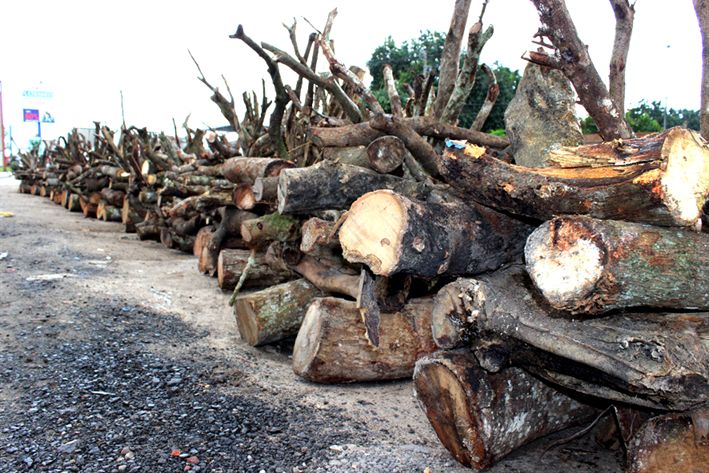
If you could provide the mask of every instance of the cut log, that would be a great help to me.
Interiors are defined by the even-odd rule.
[[[211,276],[217,276],[218,255],[217,258],[217,262],[213,262],[210,246],[215,235],[216,231],[201,236],[204,238],[203,245],[201,252],[198,256],[198,271],[203,274],[207,274]],[[250,250],[249,245],[240,238],[227,236],[221,240],[221,244],[219,246],[220,251],[227,249]]]
[[[131,233],[136,232],[136,225],[144,220],[145,215],[147,211],[146,207],[140,202],[138,197],[128,194],[124,198],[121,210],[121,220],[125,227],[126,232]]]
[[[348,146],[346,147],[326,147],[322,149],[323,159],[329,161],[341,164],[345,164],[363,167],[370,167],[369,160],[367,156],[367,148],[364,146]]]
[[[106,203],[102,200],[97,206],[96,213],[96,217],[100,220],[114,222],[120,222],[122,218],[122,212],[121,207],[117,207]]]
[[[248,219],[256,218],[257,214],[231,207],[224,207],[220,210],[221,220],[215,232],[211,234],[200,258],[199,263],[199,268],[201,272],[209,274],[213,276],[216,275],[218,255],[223,246],[223,242],[228,236],[237,237],[241,235],[240,231],[242,222]]]
[[[215,228],[213,225],[209,225],[203,227],[198,231],[195,239],[195,243],[193,249],[193,254],[199,257],[202,253],[203,248],[204,248],[211,237],[211,233],[215,232]]]
[[[251,346],[257,346],[273,342],[296,335],[306,312],[309,303],[321,294],[314,286],[301,278],[256,292],[240,294],[236,299],[234,310],[239,331],[243,340]]]
[[[684,413],[674,413],[652,418],[644,424],[633,438],[629,445],[627,473],[657,473],[661,472],[684,473],[694,473],[706,471],[709,464],[709,409],[704,408]]]
[[[65,199],[66,203],[63,206],[71,212],[76,212],[81,211],[80,198],[78,194],[71,193],[67,192],[65,195]]]
[[[122,207],[123,201],[125,196],[125,192],[106,188],[105,188],[100,191],[103,200],[109,205],[116,207]]]
[[[454,283],[457,288],[434,300],[432,327],[438,343],[446,347],[455,346],[450,336],[443,344],[441,335],[461,329],[474,334],[472,346],[489,371],[511,362],[551,382],[588,395],[635,406],[661,410],[680,410],[696,408],[709,400],[709,355],[704,337],[709,325],[709,313],[674,314],[632,313],[592,319],[574,320],[558,317],[537,297],[530,293],[531,282],[521,265],[515,266],[473,279],[461,279]],[[459,339],[466,340],[463,334]]]
[[[219,255],[217,265],[217,274],[218,286],[223,290],[234,290],[248,264],[248,262],[251,252],[247,250],[231,249],[222,249]],[[249,267],[247,275],[242,287],[244,288],[265,287],[281,283],[293,279],[294,272],[277,268],[271,268],[266,262],[263,254],[254,254],[253,262]]]
[[[381,314],[379,347],[372,346],[366,337],[359,310],[354,302],[330,297],[315,299],[308,310],[295,342],[293,354],[293,369],[296,374],[308,380],[320,383],[342,383],[406,378],[412,375],[416,359],[437,349],[431,338],[430,325],[431,299],[413,299],[401,312]]]
[[[557,309],[580,313],[594,314],[619,308],[642,306],[677,309],[709,310],[709,270],[709,235],[681,229],[673,229],[620,221],[594,219],[586,217],[559,217],[545,223],[531,234],[525,248],[527,269],[533,281],[550,304]]]
[[[245,183],[241,183],[234,188],[232,194],[233,201],[237,208],[244,210],[249,210],[253,209],[257,202],[253,189],[253,185]]]
[[[278,176],[283,169],[295,167],[292,162],[276,158],[250,157],[237,157],[226,160],[222,166],[222,172],[225,178],[234,183],[242,183],[253,184],[256,178],[261,177]]]
[[[247,242],[254,245],[263,244],[272,241],[291,241],[298,238],[301,226],[300,221],[287,215],[282,215],[278,213],[274,213],[246,220],[241,223],[240,232],[242,239]]]
[[[360,273],[357,271],[335,265],[329,265],[309,255],[304,255],[297,264],[293,266],[293,270],[324,292],[347,295],[356,300],[359,295]]]
[[[427,278],[443,275],[473,274],[496,269],[505,263],[520,257],[526,236],[533,228],[526,224],[474,203],[468,206],[459,203],[437,204],[419,202],[387,190],[379,190],[364,195],[353,204],[339,232],[339,238],[344,257],[351,262],[367,264],[375,274],[386,276],[401,272]]]
[[[378,138],[368,145],[366,149],[369,167],[380,173],[389,173],[400,167],[404,161],[405,157],[410,154],[402,140],[395,136],[388,135]]]
[[[413,378],[416,397],[443,446],[462,464],[479,469],[487,468],[517,448],[538,438],[589,420],[597,411],[588,405],[581,403],[553,388],[518,368],[510,367],[495,373],[489,373],[482,369],[472,353],[465,351],[438,352],[418,361]]]
[[[515,214],[542,220],[565,214],[589,215],[598,218],[634,221],[666,226],[700,226],[701,209],[709,194],[709,147],[696,132],[679,128],[674,128],[663,133],[640,138],[560,149],[547,158],[560,168],[529,168],[508,164],[485,153],[483,149],[470,145],[462,149],[447,147],[441,159],[441,174],[448,183],[485,205]]]
[[[339,246],[338,238],[334,238],[335,222],[325,220],[315,217],[305,220],[301,228],[301,233],[300,250],[306,254],[316,254],[320,252],[320,249],[331,249]]]
[[[271,176],[273,177],[257,178],[251,188],[254,199],[257,203],[267,204],[274,207],[277,203],[277,193],[279,177],[277,176]]]
[[[332,209],[340,210],[349,207],[354,201],[365,193],[379,189],[390,189],[402,194],[424,200],[430,191],[429,187],[411,180],[377,173],[368,169],[347,165],[322,162],[306,168],[287,169],[280,174],[278,188],[278,212],[293,214],[310,213],[314,211]]]

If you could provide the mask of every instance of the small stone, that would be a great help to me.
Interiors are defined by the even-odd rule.
[[[193,455],[193,456],[188,457],[185,462],[195,465],[199,463],[199,459],[198,457]]]
[[[178,449],[173,449],[170,454],[171,457],[178,457],[180,456],[182,452]]]
[[[344,450],[342,446],[338,445],[332,445],[328,448],[331,450],[337,452],[341,452]]]
[[[123,447],[120,452],[121,453],[119,454],[124,456],[131,452],[129,447]]]
[[[78,446],[79,442],[78,438],[68,442],[61,445],[57,449],[59,453],[68,454],[70,454],[74,452]]]
[[[123,472],[127,470],[127,465],[123,464],[118,466],[117,469],[119,472]]]

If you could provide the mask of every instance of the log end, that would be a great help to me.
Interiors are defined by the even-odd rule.
[[[317,355],[320,349],[321,317],[320,305],[323,299],[316,299],[310,305],[306,313],[295,341],[293,352],[292,361],[293,370],[295,374],[306,379],[312,380],[309,374],[314,373],[318,370],[313,365],[317,359]]]
[[[433,340],[440,349],[452,349],[467,346],[472,342],[472,326],[474,322],[468,318],[479,314],[485,298],[481,291],[479,291],[477,282],[469,279],[459,279],[440,289],[434,299],[432,318],[432,332]]]
[[[701,229],[701,218],[702,208],[709,194],[709,147],[697,132],[679,127],[670,130],[664,142],[661,153],[663,161],[666,167],[661,179],[661,185],[652,189],[653,193],[657,193],[667,205],[668,209],[678,224]]]
[[[525,248],[525,255],[527,271],[536,286],[552,306],[558,309],[576,311],[580,310],[579,301],[586,301],[604,276],[604,263],[606,259],[606,248],[599,236],[595,235],[589,227],[584,224],[584,219],[568,219],[558,218],[545,223],[533,232],[528,239]]]
[[[389,276],[394,273],[402,250],[403,237],[407,227],[407,216],[406,207],[400,196],[390,190],[379,190],[365,194],[353,203],[346,219],[340,228],[339,237],[344,257],[349,261],[355,263],[365,263],[377,275]]]
[[[252,306],[249,304],[248,300],[237,298],[234,307],[234,312],[236,319],[238,330],[242,339],[250,346],[257,346],[263,343],[259,336],[260,331],[257,322],[257,318]]]

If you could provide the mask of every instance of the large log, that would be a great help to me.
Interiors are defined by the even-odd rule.
[[[657,473],[661,472],[684,473],[695,473],[705,471],[709,468],[709,409],[705,408],[683,413],[674,413],[655,417],[644,423],[629,443],[627,473]]]
[[[663,410],[682,410],[697,407],[709,401],[709,354],[704,337],[709,325],[709,313],[669,314],[631,313],[600,318],[577,320],[556,316],[544,302],[530,292],[531,283],[522,265],[514,265],[509,268],[474,279],[461,279],[451,284],[456,286],[434,300],[432,330],[438,344],[445,348],[470,343],[488,370],[511,363],[520,366],[554,383],[588,395],[641,407]],[[467,331],[468,336],[449,337],[457,330]]]
[[[387,276],[400,272],[428,278],[445,274],[450,275],[473,274],[495,269],[508,262],[520,257],[524,242],[533,227],[475,203],[468,206],[460,203],[438,204],[419,202],[388,190],[379,190],[363,195],[352,206],[339,232],[340,243],[343,249],[343,254],[348,261],[367,264],[375,274]]]
[[[416,362],[414,381],[416,397],[442,444],[460,463],[479,469],[487,468],[517,448],[536,439],[588,420],[596,413],[595,409],[574,399],[515,367],[506,368],[496,373],[489,373],[482,369],[471,352],[437,352]]]
[[[231,182],[253,184],[256,178],[274,176],[278,176],[283,169],[290,168],[294,166],[292,162],[276,158],[254,157],[236,157],[226,160],[222,165],[222,172],[225,178]]]
[[[411,180],[378,173],[371,170],[355,166],[326,162],[322,162],[306,168],[297,168],[284,170],[279,176],[278,193],[278,212],[295,214],[308,213],[319,210],[336,209],[345,209],[363,194],[379,189],[390,189],[405,195],[423,199],[429,194],[431,188]]]
[[[486,153],[481,148],[469,145],[460,150],[454,146],[447,147],[441,158],[441,173],[447,182],[485,205],[505,211],[541,220],[564,214],[589,215],[598,218],[634,221],[666,226],[700,226],[701,209],[709,194],[709,147],[695,131],[674,128],[663,133],[640,138],[554,150],[547,159],[555,163],[556,167],[542,168],[529,168],[508,164]]]
[[[217,265],[217,276],[218,286],[223,290],[234,290],[248,264],[249,267],[247,275],[242,286],[244,288],[265,287],[277,284],[293,279],[294,275],[292,271],[284,270],[277,268],[271,268],[264,259],[264,255],[258,252],[252,256],[253,263],[249,264],[249,258],[253,252],[247,250],[231,249],[222,249],[219,255]]]
[[[310,302],[321,294],[318,289],[303,279],[299,279],[270,287],[260,291],[238,295],[235,302],[234,309],[238,328],[243,340],[251,346],[257,346],[273,342],[296,335]]]
[[[295,342],[293,354],[293,368],[295,373],[308,380],[321,383],[341,383],[406,378],[411,376],[416,360],[426,354],[433,352],[436,348],[431,338],[430,325],[431,299],[413,299],[399,312],[382,314],[380,324],[380,343],[378,348],[370,344],[365,332],[359,309],[355,302],[329,297],[317,299],[310,305]]]
[[[530,235],[525,248],[527,269],[536,286],[553,307],[575,313],[593,314],[620,308],[643,306],[676,309],[709,309],[709,235],[681,229],[663,228],[649,225],[609,220],[599,220],[586,217],[559,217],[545,223]]]

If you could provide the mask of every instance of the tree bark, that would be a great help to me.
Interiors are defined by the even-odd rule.
[[[305,220],[301,228],[301,232],[300,251],[306,254],[315,254],[319,253],[321,248],[331,249],[339,246],[339,243],[333,234],[335,230],[335,222],[325,220],[315,217]]]
[[[610,0],[616,20],[614,41],[610,64],[609,85],[609,94],[615,105],[617,110],[621,117],[625,117],[625,72],[635,13],[634,4],[630,4],[629,0]]]
[[[694,473],[706,470],[709,460],[709,410],[705,408],[688,412],[668,414],[652,418],[644,424],[629,443],[627,473],[653,473],[657,472]]]
[[[558,56],[548,56],[542,53],[530,53],[532,61],[546,66],[560,69],[573,84],[581,103],[593,118],[603,139],[608,141],[620,138],[631,138],[633,133],[614,103],[591,59],[586,46],[579,38],[574,24],[563,0],[532,0],[539,14],[542,25],[540,31],[541,35],[548,37],[559,53]]]
[[[273,158],[237,157],[226,160],[222,165],[222,171],[225,178],[234,183],[242,183],[253,184],[257,178],[262,177],[278,176],[283,169],[295,167],[292,162],[281,159]]]
[[[389,276],[400,272],[426,278],[432,278],[440,275],[473,274],[495,269],[505,263],[519,257],[526,238],[532,228],[526,224],[474,203],[470,207],[460,203],[438,204],[420,202],[388,190],[379,190],[364,195],[354,202],[338,234],[344,257],[350,262],[367,264],[376,275]]]
[[[253,186],[251,188],[251,192],[253,193],[253,197],[256,203],[266,204],[270,207],[275,207],[277,203],[277,192],[279,177],[277,176],[272,176],[268,177],[261,177],[256,179]]]
[[[613,220],[598,220],[586,217],[559,217],[545,223],[530,235],[525,248],[527,269],[536,286],[554,308],[578,314],[595,314],[615,309],[641,306],[660,308],[709,310],[709,270],[709,239],[705,234]]]
[[[558,166],[553,168],[530,168],[508,164],[485,153],[478,147],[469,145],[464,149],[446,148],[441,159],[441,172],[444,179],[451,185],[485,205],[515,214],[543,220],[562,214],[579,214],[602,218],[636,221],[666,226],[699,226],[702,207],[709,194],[709,148],[697,133],[682,128],[674,128],[665,132],[637,139],[560,149],[551,153],[548,159]]]
[[[275,342],[285,338],[291,337],[297,334],[308,306],[312,300],[321,294],[313,285],[302,279],[298,279],[255,292],[241,294],[237,296],[234,308],[238,328],[242,339],[251,346],[257,346]]]
[[[292,214],[311,213],[318,210],[345,209],[363,194],[378,189],[393,189],[400,193],[424,199],[430,191],[429,187],[411,180],[377,173],[368,169],[347,165],[322,162],[309,167],[284,170],[279,177],[278,194],[278,212]]]
[[[222,249],[219,255],[217,265],[217,276],[218,286],[223,290],[233,290],[239,281],[247,265],[251,251],[235,249]],[[265,260],[264,255],[257,253],[254,258],[255,264],[249,266],[248,273],[242,288],[252,288],[267,287],[285,282],[293,278],[294,274],[290,271],[277,268],[271,268]]]
[[[310,381],[321,383],[343,383],[406,378],[412,375],[416,359],[435,350],[430,333],[430,299],[411,300],[401,312],[382,314],[380,327],[381,341],[378,347],[373,347],[366,337],[359,310],[354,302],[330,297],[315,299],[308,309],[295,343],[293,354],[293,369],[296,374]]]
[[[444,447],[462,464],[479,469],[487,468],[517,448],[536,439],[588,420],[596,413],[595,409],[579,402],[553,388],[518,368],[510,367],[495,373],[489,373],[482,369],[471,352],[441,352],[425,357],[417,362],[414,377],[414,386],[417,399]]]
[[[701,98],[700,125],[701,134],[704,139],[709,141],[709,5],[706,0],[693,0],[695,9],[697,16],[702,37],[702,75]]]
[[[241,223],[240,232],[242,239],[246,242],[253,245],[263,244],[272,241],[290,241],[298,239],[301,225],[300,221],[290,216],[277,213],[273,213],[259,217],[245,220]]]
[[[403,117],[403,113],[401,101],[399,94],[396,88],[396,83],[393,77],[392,67],[388,64],[384,64],[383,70],[384,80],[391,107],[392,115],[399,117]]]
[[[369,167],[378,172],[384,174],[392,172],[401,166],[407,154],[410,154],[402,140],[395,136],[388,135],[376,139],[366,147],[366,151]]]
[[[472,279],[461,279],[454,283],[457,287],[434,299],[432,331],[438,344],[444,347],[457,346],[456,339],[464,343],[470,340],[478,358],[486,369],[494,371],[509,364],[519,366],[557,385],[598,398],[661,411],[691,409],[706,403],[709,398],[709,355],[702,337],[709,324],[708,313],[671,314],[645,313],[630,313],[591,319],[576,320],[563,317],[556,313],[531,291],[531,282],[522,266],[514,265],[509,268]],[[456,337],[445,335],[462,329],[463,335]]]
[[[314,257],[309,255],[304,255],[296,265],[292,266],[292,269],[306,279],[312,284],[325,293],[333,293],[350,296],[354,299],[358,298],[359,292],[360,272],[332,264],[326,264]]]
[[[488,78],[488,82],[489,84],[487,93],[484,101],[473,122],[470,127],[471,130],[480,131],[483,127],[489,116],[495,104],[500,92],[500,88],[497,82],[495,75],[491,68],[484,63],[481,68]]]

